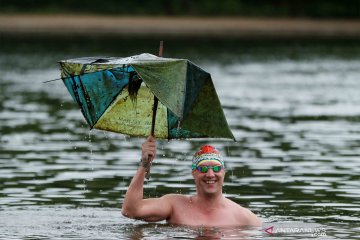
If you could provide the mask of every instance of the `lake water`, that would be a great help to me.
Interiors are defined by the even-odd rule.
[[[187,58],[211,73],[229,124],[238,142],[220,140],[158,141],[158,155],[153,165],[151,179],[145,183],[145,197],[155,197],[170,193],[194,194],[195,190],[190,169],[191,154],[203,144],[210,142],[224,153],[227,169],[224,190],[226,196],[243,206],[247,207],[263,219],[265,225],[260,228],[193,228],[168,225],[164,222],[150,224],[125,218],[119,213],[128,184],[137,168],[142,138],[132,138],[118,134],[96,130],[89,131],[83,118],[61,81],[43,83],[44,81],[58,78],[60,73],[57,61],[68,58],[99,55],[127,56],[146,52],[157,54],[158,40],[100,39],[59,40],[49,39],[2,39],[0,61],[0,239],[260,239],[270,237],[278,239],[318,238],[327,239],[360,239],[360,44],[351,42],[267,42],[165,40],[165,57]],[[273,226],[273,235],[264,230]]]

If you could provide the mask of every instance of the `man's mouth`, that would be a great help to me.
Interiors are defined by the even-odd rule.
[[[215,180],[206,180],[206,182],[205,180],[206,184],[215,184]]]

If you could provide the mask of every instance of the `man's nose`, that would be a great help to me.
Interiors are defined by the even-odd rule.
[[[207,174],[206,172],[206,176],[210,177],[215,176],[213,169],[208,169]]]

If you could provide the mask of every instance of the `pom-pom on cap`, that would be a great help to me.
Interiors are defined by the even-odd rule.
[[[198,152],[196,152],[192,160],[192,169],[195,170],[197,166],[204,163],[205,162],[210,161],[214,161],[219,162],[224,168],[224,162],[218,150],[214,147],[210,145],[204,145],[206,146],[202,146]]]

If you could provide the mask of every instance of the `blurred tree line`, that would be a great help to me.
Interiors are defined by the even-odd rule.
[[[356,19],[360,18],[360,0],[223,0],[219,1],[209,0],[131,0],[127,1],[115,0],[100,1],[92,0],[23,0],[0,0],[0,13],[66,13],[89,14],[133,15],[184,16],[237,16],[260,17],[272,17],[339,18]]]

